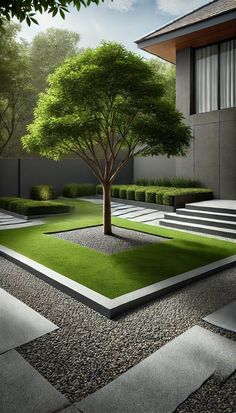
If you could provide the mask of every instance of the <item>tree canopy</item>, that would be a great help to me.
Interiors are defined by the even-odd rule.
[[[85,161],[98,179],[103,184],[105,201],[104,212],[104,233],[111,233],[110,200],[110,186],[120,171],[133,156],[161,155],[173,156],[184,155],[188,147],[191,136],[190,129],[184,124],[182,114],[174,109],[164,98],[164,87],[163,78],[157,75],[155,70],[139,56],[125,49],[122,45],[114,43],[104,43],[96,49],[89,49],[77,56],[68,59],[49,79],[49,87],[46,93],[42,94],[35,112],[35,119],[28,129],[28,134],[23,139],[23,145],[25,149],[55,159],[59,159],[72,151]]]
[[[35,12],[43,13],[46,12],[50,14],[54,17],[58,12],[63,19],[65,18],[65,12],[68,12],[68,6],[73,5],[80,11],[81,6],[86,7],[93,3],[98,5],[100,2],[104,2],[104,0],[1,0],[0,5],[0,26],[4,23],[5,19],[10,20],[15,17],[21,22],[25,20],[29,26],[33,23],[38,24],[35,18]]]
[[[0,147],[0,156],[9,156],[22,155],[23,150],[20,141],[20,137],[26,133],[26,125],[32,121],[34,108],[38,98],[38,94],[46,88],[48,75],[52,73],[68,57],[79,53],[78,44],[80,35],[76,32],[58,29],[49,29],[36,35],[33,39],[31,43],[26,43],[23,39],[19,38],[20,25],[12,22],[8,22],[4,24],[4,29],[0,38]]]
[[[16,36],[20,26],[12,23],[5,26],[5,29],[0,38],[0,75],[1,79],[0,90],[0,156],[18,132],[25,133],[22,129],[22,125],[27,118],[30,108],[30,104],[32,97],[32,88],[30,82],[30,77],[29,62],[26,43],[22,42],[20,43],[16,41]]]
[[[53,28],[48,28],[45,32],[41,32],[36,35],[29,46],[29,54],[32,76],[32,84],[37,94],[46,88],[48,75],[54,72],[57,67],[68,57],[78,54],[79,50],[78,45],[80,38],[79,33],[63,29]]]

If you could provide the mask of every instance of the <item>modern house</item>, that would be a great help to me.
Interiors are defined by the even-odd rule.
[[[143,158],[136,159],[134,163],[134,172],[135,178],[147,176],[162,176],[173,175],[189,177],[198,180],[204,185],[212,188],[216,197],[223,199],[236,199],[236,0],[215,0],[185,15],[150,33],[136,41],[138,47],[150,53],[176,65],[176,107],[184,114],[186,121],[192,128],[194,138],[187,157],[167,159],[161,157],[149,159]]]

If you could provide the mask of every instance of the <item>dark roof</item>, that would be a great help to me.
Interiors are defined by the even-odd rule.
[[[236,0],[214,0],[194,10],[183,16],[176,19],[156,30],[137,40],[136,43],[153,38],[157,37],[162,35],[184,27],[193,25],[193,24],[201,22],[236,9]]]

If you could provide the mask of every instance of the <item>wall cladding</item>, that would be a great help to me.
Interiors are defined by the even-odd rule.
[[[191,84],[192,80],[190,75],[191,71],[191,49],[185,49],[177,51],[177,65],[176,69],[177,89],[177,97],[176,101],[177,107],[184,115],[188,124],[192,127],[194,137],[187,158],[176,158],[176,175],[189,177],[200,181],[202,185],[213,189],[215,197],[223,199],[236,199],[236,109],[234,108],[214,111],[206,113],[196,114],[190,115],[191,102],[190,100],[192,88]]]
[[[15,196],[30,197],[30,190],[33,185],[44,184],[49,184],[53,185],[57,193],[60,194],[63,186],[68,183],[74,182],[79,183],[98,183],[96,178],[84,162],[78,159],[65,159],[58,162],[46,159],[34,158],[36,159],[0,159],[0,196]],[[133,161],[131,160],[127,166],[121,171],[117,178],[116,183],[133,183]]]
[[[134,160],[134,181],[141,178],[149,178],[153,179],[158,178],[170,178],[176,176],[176,167],[175,158],[169,158],[162,156],[152,156],[154,157],[148,156],[150,157],[136,157]]]

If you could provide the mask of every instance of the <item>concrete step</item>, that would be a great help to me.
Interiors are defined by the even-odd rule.
[[[212,235],[228,238],[236,239],[236,230],[211,226],[207,225],[183,222],[179,221],[163,219],[158,222],[162,226],[170,228],[190,231],[207,234]]]
[[[164,219],[167,220],[172,220],[180,222],[210,226],[223,228],[227,228],[231,229],[236,230],[236,222],[209,218],[195,216],[191,216],[180,214],[172,213],[168,213],[164,215]]]
[[[205,201],[194,203],[187,203],[185,206],[186,209],[205,211],[218,213],[227,214],[236,214],[236,201],[233,201],[214,200],[210,201]]]
[[[232,214],[216,212],[212,212],[203,210],[190,209],[186,208],[180,208],[176,210],[176,214],[179,215],[183,215],[206,218],[211,219],[216,219],[220,220],[231,221],[236,222],[236,214]]]

